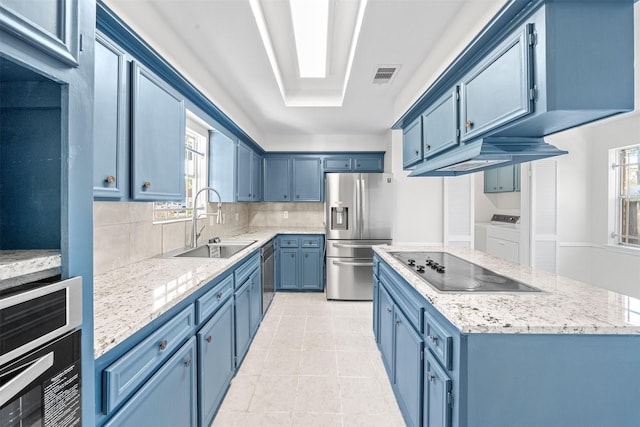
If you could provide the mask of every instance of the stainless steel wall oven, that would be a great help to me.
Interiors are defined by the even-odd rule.
[[[81,354],[80,331],[76,329],[82,324],[82,281],[79,277],[61,281],[45,280],[0,290],[0,426],[68,427],[81,425],[81,385],[80,362]]]

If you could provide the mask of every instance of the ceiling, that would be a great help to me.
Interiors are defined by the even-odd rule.
[[[455,47],[460,40],[469,39],[469,19],[456,19],[467,10],[497,10],[506,0],[368,0],[353,59],[352,68],[340,107],[287,106],[272,69],[248,0],[105,0],[106,4],[215,103],[243,128],[248,123],[262,135],[343,135],[347,134],[378,135],[387,133],[399,113],[394,110],[398,98],[407,87],[418,85],[413,94],[416,99],[426,79],[419,73],[426,62],[451,60],[452,51],[442,48],[443,43]],[[336,88],[340,89],[339,75],[344,72],[345,64],[340,61],[329,61],[327,81],[312,79],[300,80],[294,70],[295,49],[290,30],[290,16],[283,12],[286,0],[259,0],[264,7],[268,31],[278,52],[276,56],[282,70],[285,90],[290,98],[334,96]],[[382,85],[371,83],[377,68],[388,64],[401,65],[390,84]],[[340,41],[335,49],[346,51],[344,30],[336,30],[328,38]],[[357,9],[357,0],[331,0],[346,9]]]

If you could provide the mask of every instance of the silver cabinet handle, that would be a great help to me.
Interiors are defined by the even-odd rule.
[[[204,339],[209,343],[211,343],[212,339],[212,337],[213,336],[209,335]]]
[[[162,350],[166,349],[168,343],[167,340],[163,340],[159,343],[159,347],[161,351]]]
[[[53,366],[54,359],[53,352],[50,352],[33,363],[20,374],[9,381],[0,388],[0,407],[4,406],[5,404],[42,374],[48,369]]]
[[[191,359],[186,359],[184,362],[184,366],[186,367],[190,367],[191,363]]]
[[[438,338],[439,337],[435,336],[429,335],[428,337],[431,341],[433,344],[437,344]]]
[[[335,265],[344,265],[358,267],[371,267],[373,266],[373,262],[356,262],[342,261],[338,261],[334,260],[333,263]]]
[[[429,372],[427,374],[428,379],[430,382],[434,382],[436,377],[435,376],[433,373]]]

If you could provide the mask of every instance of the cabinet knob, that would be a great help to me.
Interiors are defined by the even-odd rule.
[[[286,199],[289,197],[286,195],[283,196],[285,200]]]
[[[433,344],[437,344],[438,338],[437,336],[433,336],[429,335],[429,337],[428,337],[431,341]]]
[[[349,167],[349,165],[347,164],[343,165],[346,167]]]
[[[293,258],[295,256],[292,252],[291,257]]]
[[[392,311],[393,310],[389,307],[387,307],[387,312],[391,313]]]
[[[105,180],[107,183],[112,184],[116,182],[114,181],[116,181],[114,176],[110,175],[111,176],[107,176]]]
[[[465,124],[465,126],[468,130],[469,129],[473,126],[473,122],[469,120],[467,120]]]
[[[216,296],[218,301],[219,300],[220,300],[222,296],[222,294],[220,291]]]
[[[417,155],[419,154],[419,150],[415,150],[414,152],[416,156]]]
[[[159,347],[161,351],[162,350],[166,349],[168,343],[166,339],[164,340],[163,340],[159,343]]]
[[[396,322],[395,322],[397,326],[399,326],[401,322],[400,320],[396,320]]]
[[[186,359],[184,362],[184,366],[186,367],[190,367],[191,363],[191,359]]]
[[[425,150],[428,151],[430,150],[430,145],[428,144],[425,145]]]
[[[434,382],[435,380],[435,375],[433,373],[429,372],[427,373],[427,377],[430,382]]]
[[[212,339],[212,337],[213,336],[209,335],[206,337],[206,341],[209,343],[211,343]]]
[[[295,195],[297,196],[295,197],[299,199],[301,197],[299,195]]]
[[[310,254],[306,253],[305,254],[305,258],[308,258],[308,255]]]
[[[149,181],[145,181],[143,185],[144,188],[147,189],[151,187],[151,183]]]
[[[358,162],[357,167],[360,168],[361,166],[360,162],[359,164]]]

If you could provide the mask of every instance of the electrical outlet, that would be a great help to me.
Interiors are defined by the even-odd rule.
[[[283,211],[283,217],[284,219],[288,219],[288,211]]]

